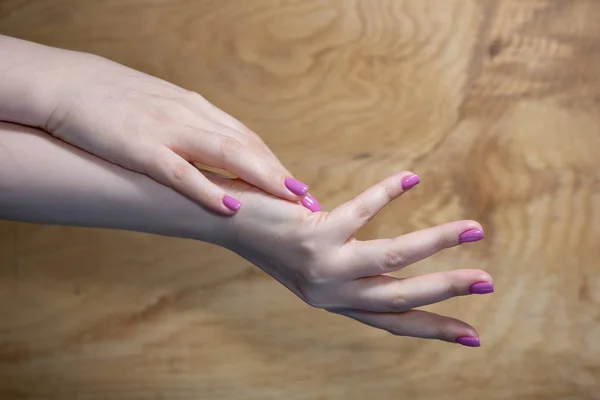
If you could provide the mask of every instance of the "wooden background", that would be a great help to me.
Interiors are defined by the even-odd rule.
[[[314,399],[600,399],[600,1],[592,0],[35,0],[1,0],[0,33],[53,45],[97,53],[199,92],[256,130],[299,178],[307,182],[326,208],[331,208],[388,175],[409,167],[422,176],[422,186],[390,207],[362,232],[364,237],[385,237],[465,217],[479,220],[487,230],[487,241],[445,252],[408,269],[407,274],[458,268],[483,268],[494,274],[497,291],[493,296],[455,299],[432,309],[472,322],[482,335],[483,348],[477,349],[396,337],[308,307],[259,270],[229,252],[205,244],[131,233],[0,223],[0,398],[5,399]]]

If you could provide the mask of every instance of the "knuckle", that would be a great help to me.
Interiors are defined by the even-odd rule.
[[[277,185],[277,187],[281,186],[285,178],[283,174],[277,169],[273,168],[268,168],[265,166],[257,165],[257,169],[259,170],[261,175],[265,180],[265,184]]]
[[[392,249],[388,249],[384,254],[382,264],[384,271],[388,271],[398,269],[396,268],[402,267],[408,265],[409,260],[407,255],[400,251]]]
[[[465,292],[457,283],[453,281],[449,281],[447,284],[447,289],[446,289],[449,296],[450,297],[455,297],[462,296]]]
[[[409,300],[405,297],[404,296],[399,294],[392,298],[390,304],[390,308],[395,312],[404,312],[409,311],[412,307]]]
[[[363,201],[357,200],[354,205],[356,212],[357,218],[362,221],[368,221],[372,218],[372,214],[370,210]]]
[[[233,161],[238,159],[242,150],[243,150],[243,146],[237,139],[227,136],[221,140],[220,147],[220,152],[223,158],[227,163],[231,163]]]
[[[429,339],[445,341],[447,336],[444,332],[443,328],[439,326],[432,326],[430,332],[427,336]]]
[[[385,195],[389,201],[393,200],[394,199],[398,196],[398,188],[402,186],[396,185],[392,185],[392,183],[390,182],[384,182],[381,189],[385,194]]]
[[[175,161],[169,168],[169,173],[172,180],[176,182],[180,182],[185,180],[188,174],[189,168],[190,167],[188,163],[184,161]]]
[[[151,167],[145,169],[149,174],[151,176],[161,181],[165,180],[175,184],[180,183],[187,179],[191,166],[188,162],[182,159],[174,159],[174,155],[172,151],[165,147],[160,147],[153,152],[153,156],[150,162]]]
[[[254,178],[256,183],[266,186],[272,183],[283,181],[283,179],[279,180],[278,181],[279,175],[274,169],[269,167],[266,163],[266,160],[258,154],[253,152],[246,147],[244,150],[247,153],[244,155],[245,167],[244,167],[247,171],[252,173],[252,177]]]
[[[167,148],[162,146],[158,146],[150,152],[150,157],[146,161],[146,167],[143,172],[147,173],[158,178],[165,174],[169,167],[169,161],[172,157],[171,150]]]
[[[441,323],[437,324],[430,329],[432,329],[431,338],[436,340],[447,341],[451,342],[455,339],[448,333],[452,331],[451,330],[449,324],[445,323]]]

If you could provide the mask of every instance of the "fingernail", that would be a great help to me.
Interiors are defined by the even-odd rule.
[[[469,292],[472,294],[476,294],[480,295],[489,294],[494,292],[494,287],[492,283],[490,282],[480,282],[474,284],[470,286]]]
[[[465,232],[460,236],[459,241],[462,245],[462,243],[476,242],[481,240],[484,239],[484,233],[482,229],[473,229]]]
[[[241,208],[241,202],[234,198],[226,194],[223,198],[223,204],[229,209],[236,212]]]
[[[285,185],[289,191],[293,193],[298,196],[305,196],[309,190],[309,186],[308,186],[302,182],[292,178],[289,178],[285,179]]]
[[[308,194],[306,194],[306,196],[301,200],[301,204],[313,212],[318,212],[322,210],[322,206],[320,204],[312,195]]]
[[[412,176],[405,177],[402,181],[402,189],[405,191],[410,189],[414,187],[420,183],[420,177],[417,175],[410,175]]]
[[[463,336],[456,338],[456,342],[461,345],[468,347],[479,347],[481,346],[480,339],[476,337],[472,337]]]

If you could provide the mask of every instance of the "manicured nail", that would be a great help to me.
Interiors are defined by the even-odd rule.
[[[462,243],[476,242],[481,240],[484,239],[484,233],[482,229],[473,229],[465,232],[460,236],[459,241],[462,245]]]
[[[308,186],[302,182],[292,178],[289,178],[285,179],[285,185],[289,191],[293,193],[298,196],[305,196],[309,190],[309,186]]]
[[[492,283],[490,282],[481,282],[471,285],[471,286],[469,290],[470,293],[480,295],[489,294],[494,292],[494,287]]]
[[[322,210],[322,206],[320,204],[312,195],[308,194],[306,194],[306,196],[301,200],[301,204],[313,212],[318,212]]]
[[[461,345],[468,347],[479,347],[481,346],[480,339],[476,337],[470,337],[463,336],[456,338],[456,342]]]
[[[402,181],[402,189],[405,191],[410,189],[414,187],[420,183],[420,177],[417,175],[410,175],[412,176],[405,177]]]
[[[223,204],[229,209],[236,212],[241,208],[241,202],[234,198],[226,194],[223,198]]]

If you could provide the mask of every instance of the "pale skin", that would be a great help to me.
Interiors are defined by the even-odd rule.
[[[0,125],[0,218],[33,222],[126,229],[211,242],[232,250],[265,271],[310,305],[352,318],[365,324],[403,336],[442,340],[472,346],[479,346],[478,333],[466,322],[414,309],[472,293],[474,285],[491,285],[492,277],[483,270],[455,270],[400,279],[388,275],[447,248],[459,245],[465,233],[478,232],[482,227],[475,221],[457,221],[393,238],[364,241],[358,240],[352,235],[390,202],[404,194],[401,181],[414,175],[410,172],[401,172],[368,189],[360,195],[328,212],[311,212],[300,204],[275,197],[240,180],[230,180],[206,172],[206,179],[223,191],[234,195],[245,204],[233,218],[216,213],[142,174],[128,170],[91,155],[35,129],[5,123]]]
[[[302,201],[308,192],[308,186],[294,178],[257,134],[234,118],[213,105],[199,94],[95,55],[59,49],[0,35],[0,121],[8,121],[39,128],[68,143],[125,168],[148,175],[157,181],[176,190],[202,205],[224,215],[233,215],[244,205],[224,188],[211,182],[191,164],[192,162],[227,171],[262,190],[289,201]]]

